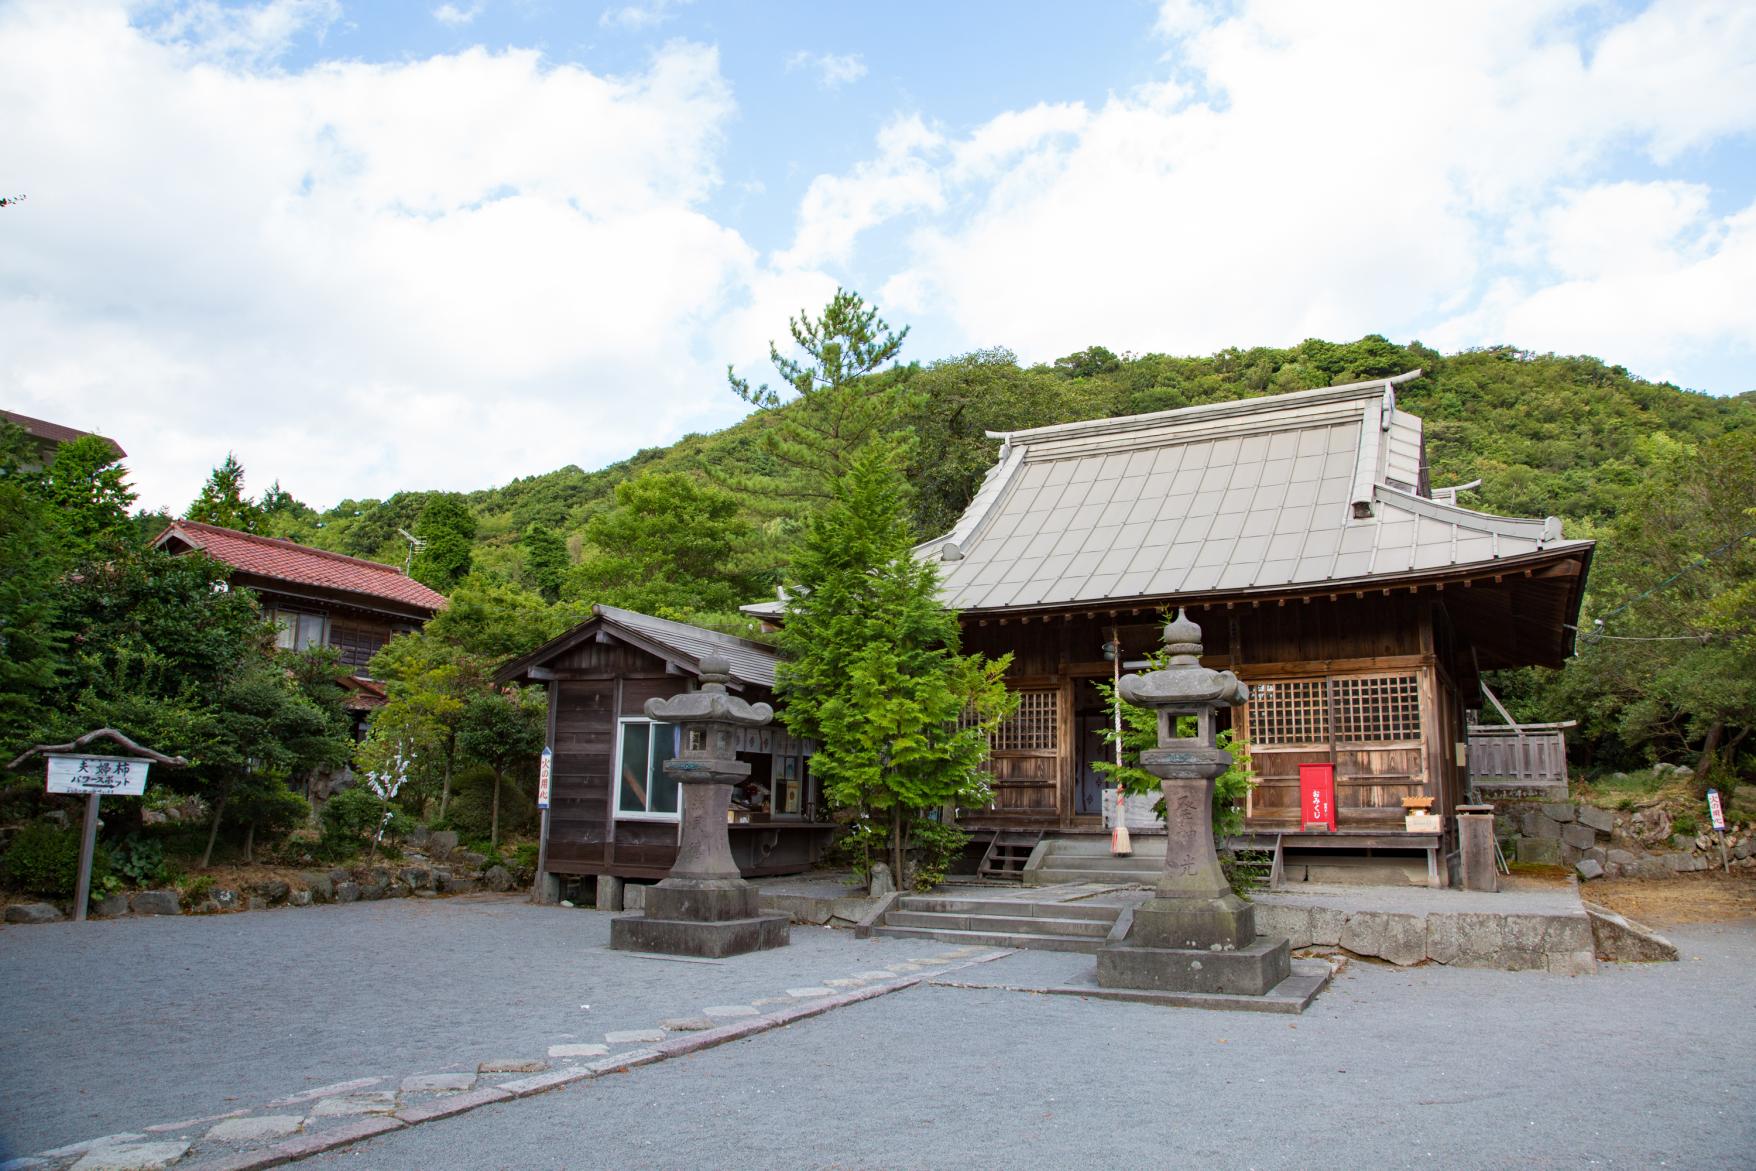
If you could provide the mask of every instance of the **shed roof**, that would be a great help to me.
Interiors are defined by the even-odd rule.
[[[1434,575],[1565,549],[1590,550],[1592,542],[1563,539],[1559,519],[1501,518],[1436,501],[1427,494],[1421,419],[1396,408],[1396,386],[1420,375],[1418,370],[1392,378],[1150,414],[991,434],[1002,441],[998,460],[951,534],[918,547],[917,555],[941,557],[942,597],[949,607],[974,612],[1200,594],[1246,594]]]
[[[406,575],[401,568],[306,546],[285,539],[271,538],[200,522],[176,520],[154,539],[154,546],[165,547],[174,542],[198,550],[249,575],[393,602],[430,614],[446,605],[445,596]]]
[[[775,669],[780,657],[773,650],[754,641],[729,634],[607,605],[593,604],[593,617],[501,668],[495,677],[506,682],[525,676],[533,667],[542,667],[601,630],[677,664],[682,670],[699,675],[701,658],[714,653],[727,659],[734,683],[773,690],[776,680]]]
[[[61,424],[43,420],[6,410],[0,410],[0,417],[19,427],[32,436],[40,440],[59,445],[94,433],[84,431]],[[126,453],[117,442],[107,437],[98,436],[111,446],[117,458],[125,457]]]

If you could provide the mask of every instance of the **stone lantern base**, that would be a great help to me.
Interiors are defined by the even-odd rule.
[[[790,938],[790,921],[787,915],[761,914],[758,907],[758,891],[740,879],[720,880],[667,879],[646,891],[643,913],[618,917],[611,922],[612,949],[715,958],[787,946]]]
[[[1153,898],[1135,910],[1133,922],[1124,940],[1098,950],[1096,977],[1100,987],[1179,992],[1263,996],[1292,975],[1289,941],[1256,935],[1253,907],[1231,893],[1214,899]]]

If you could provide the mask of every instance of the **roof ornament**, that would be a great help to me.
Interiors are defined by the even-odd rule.
[[[964,552],[958,543],[952,540],[946,540],[941,547],[941,560],[945,562],[955,562],[963,559]]]
[[[1380,427],[1384,431],[1390,431],[1396,408],[1395,384],[1387,378],[1384,384],[1384,388]]]

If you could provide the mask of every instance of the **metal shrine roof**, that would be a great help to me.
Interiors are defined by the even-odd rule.
[[[952,533],[918,547],[916,555],[939,557],[945,605],[963,612],[1083,604],[1122,598],[1163,598],[1194,594],[1246,594],[1439,574],[1593,543],[1563,538],[1559,520],[1494,517],[1435,500],[1428,494],[1421,420],[1396,407],[1395,387],[1421,374],[1416,370],[1393,378],[1149,414],[1001,433],[999,458]]]
[[[774,690],[778,654],[763,645],[737,636],[603,604],[593,604],[593,617],[499,669],[495,677],[503,682],[523,678],[531,668],[543,666],[592,636],[601,625],[608,633],[669,661],[691,674],[699,674],[701,657],[715,653],[728,661],[734,682]]]

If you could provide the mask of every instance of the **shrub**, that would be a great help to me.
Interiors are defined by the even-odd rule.
[[[1696,818],[1690,814],[1680,814],[1672,820],[1672,829],[1674,833],[1689,836],[1695,835],[1698,831],[1698,824]]]
[[[319,846],[322,852],[333,858],[349,857],[368,846],[384,818],[387,807],[378,797],[367,789],[356,787],[335,794],[324,804],[320,816],[322,826]],[[405,815],[400,815],[392,805],[389,809],[391,817],[384,830],[386,837],[400,836]]]
[[[480,765],[462,769],[454,776],[452,796],[444,826],[458,832],[461,841],[479,843],[485,853],[491,832],[494,776],[491,767]],[[500,797],[500,826],[502,838],[534,826],[536,812],[533,798],[509,775],[502,782]]]
[[[40,822],[25,826],[14,838],[0,867],[0,881],[17,890],[50,897],[70,897],[76,892],[82,831],[71,827],[63,828]],[[92,871],[93,889],[101,889],[111,870],[109,852],[101,846],[95,851]]]
[[[954,826],[925,818],[914,820],[909,830],[914,889],[921,891],[931,890],[943,880],[950,868],[958,859],[971,838],[970,834]]]
[[[113,848],[111,855],[113,873],[125,882],[139,888],[160,885],[167,877],[164,845],[159,839],[132,832]]]

